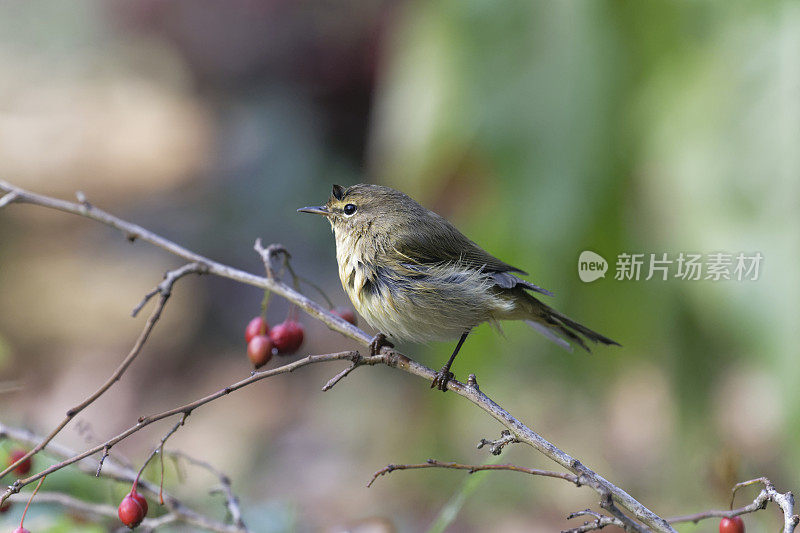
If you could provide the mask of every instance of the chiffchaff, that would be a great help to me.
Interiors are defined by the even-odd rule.
[[[550,292],[516,276],[524,272],[494,257],[466,237],[447,220],[422,206],[402,192],[383,186],[360,184],[345,188],[334,184],[331,197],[324,206],[302,208],[297,211],[323,215],[328,219],[335,235],[339,275],[343,287],[358,312],[380,333],[373,344],[373,352],[388,342],[383,334],[393,338],[421,342],[459,338],[455,350],[432,384],[444,391],[453,375],[449,368],[471,329],[484,322],[496,323],[501,320],[523,320],[563,347],[571,349],[567,339],[590,351],[582,337],[594,342],[619,345],[614,341],[574,321],[543,303],[531,293],[553,296]]]

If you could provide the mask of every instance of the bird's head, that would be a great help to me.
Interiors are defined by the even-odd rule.
[[[393,228],[405,227],[411,221],[425,212],[424,208],[402,192],[383,186],[367,184],[359,184],[346,188],[333,184],[332,193],[325,205],[300,208],[298,212],[317,214],[325,216],[329,221],[335,233],[339,234],[354,235],[372,234],[389,231]]]

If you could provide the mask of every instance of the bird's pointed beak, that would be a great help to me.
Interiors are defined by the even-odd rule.
[[[305,213],[309,213],[321,215],[326,216],[332,213],[324,206],[308,206],[310,207],[305,207],[297,209],[297,212]]]

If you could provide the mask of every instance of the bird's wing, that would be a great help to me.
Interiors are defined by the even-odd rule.
[[[400,231],[393,232],[388,252],[393,260],[419,265],[432,265],[448,263],[459,263],[470,269],[480,270],[489,274],[498,287],[508,289],[519,286],[529,290],[552,296],[551,292],[518,277],[513,273],[528,274],[520,269],[510,265],[491,255],[465,236],[454,226],[445,219],[429,210],[426,216],[415,220],[415,227],[404,228]]]
[[[553,297],[553,293],[532,283],[522,279],[509,272],[492,272],[491,275],[494,280],[496,285],[502,288],[509,289],[515,287],[520,287]]]

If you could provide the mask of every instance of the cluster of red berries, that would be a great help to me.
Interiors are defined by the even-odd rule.
[[[739,516],[736,516],[731,518],[724,517],[721,521],[719,527],[719,533],[745,533],[745,527],[743,521]]]
[[[132,529],[138,526],[143,521],[147,514],[148,510],[148,504],[146,499],[136,491],[135,483],[130,493],[125,496],[118,507],[118,516],[122,523]]]
[[[245,330],[245,339],[247,343],[247,354],[256,369],[268,363],[274,353],[287,355],[295,353],[301,347],[304,337],[304,330],[302,325],[294,320],[288,319],[270,329],[268,323],[260,315],[251,320]]]
[[[273,354],[288,355],[296,353],[304,341],[304,327],[298,322],[290,318],[271,328],[262,316],[257,316],[250,320],[245,330],[245,340],[247,344],[247,355],[256,369],[268,364]],[[336,308],[330,312],[356,326],[355,313],[350,309]]]

